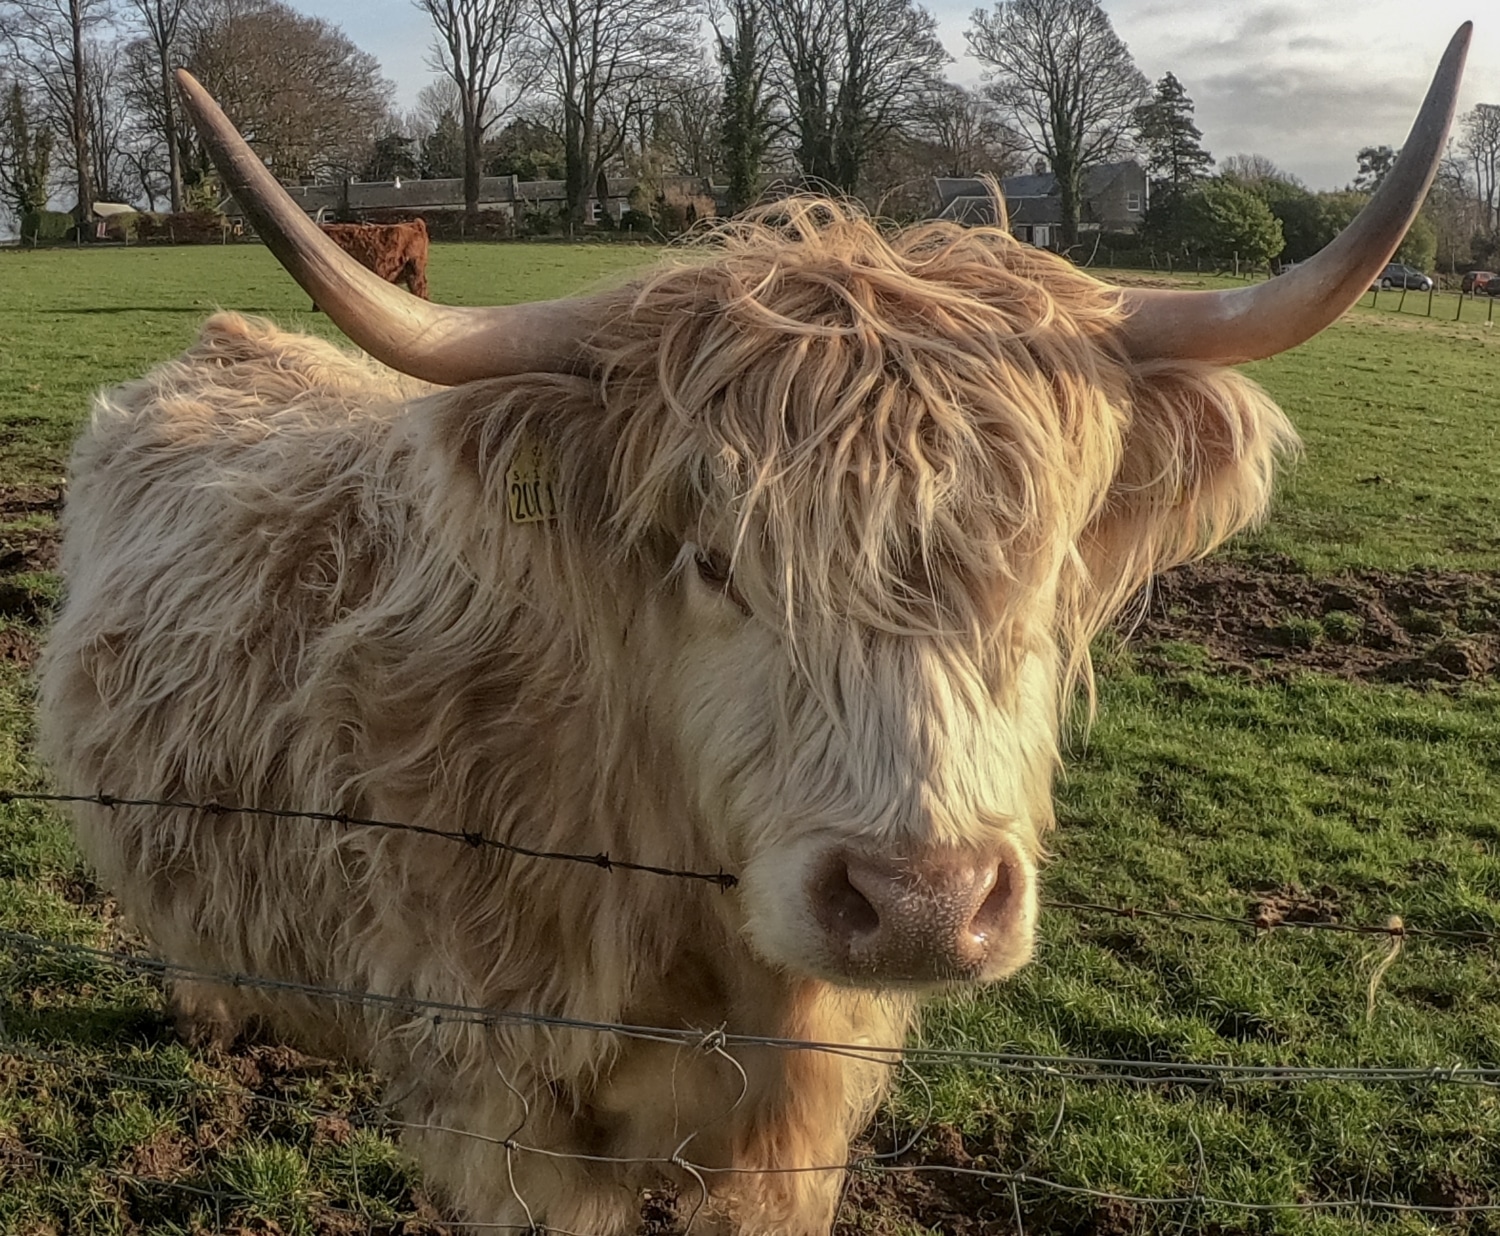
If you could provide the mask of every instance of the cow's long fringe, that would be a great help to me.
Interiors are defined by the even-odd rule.
[[[1292,439],[1283,416],[1244,378],[1202,365],[1131,366],[1111,341],[1121,313],[1115,292],[996,231],[936,224],[886,233],[847,207],[797,199],[720,231],[704,253],[642,279],[628,314],[599,326],[591,374],[520,376],[436,391],[312,339],[228,314],[214,317],[186,355],[102,397],[75,457],[61,564],[69,594],[42,665],[43,746],[66,786],[130,796],[318,806],[685,868],[746,873],[733,895],[671,881],[611,880],[580,899],[558,866],[371,829],[246,828],[203,814],[81,807],[78,832],[91,859],[164,954],[178,963],[603,1022],[676,1025],[837,1042],[900,1043],[912,998],[838,989],[763,961],[769,942],[803,949],[784,864],[820,828],[861,826],[867,837],[964,843],[985,829],[1034,851],[1049,819],[1059,681],[1086,671],[1088,638],[1154,570],[1202,552],[1264,508],[1274,454]],[[224,1037],[257,1015],[310,1046],[365,1055],[389,1074],[405,1120],[508,1134],[568,1152],[669,1157],[690,1132],[697,1162],[755,1166],[840,1162],[888,1081],[884,1066],[767,1051],[746,1053],[742,1078],[714,1054],[523,1027],[453,1026],[186,983],[176,997],[193,1029]],[[430,1177],[470,1216],[616,1234],[629,1230],[644,1170],[563,1160],[505,1164],[486,1143],[416,1143]],[[726,1231],[807,1236],[827,1230],[838,1181],[790,1173],[725,1178],[714,1211]],[[506,515],[506,472],[524,448],[555,471],[562,506],[555,522],[515,526]],[[726,554],[754,621],[674,591],[693,550]],[[914,784],[890,763],[900,742],[947,781]],[[894,736],[865,698],[924,721]],[[808,707],[799,674],[826,706]]]
[[[681,267],[665,269],[642,283],[627,327],[599,334],[607,402],[628,415],[612,479],[616,514],[637,536],[671,510],[690,532],[735,554],[741,590],[782,611],[799,641],[836,643],[851,627],[964,640],[981,659],[1060,642],[1066,681],[1089,675],[1088,643],[1152,574],[1204,554],[1265,511],[1275,459],[1296,444],[1290,424],[1260,388],[1231,369],[1192,363],[1130,364],[1115,341],[1123,313],[1118,292],[1053,255],[1021,244],[1002,229],[933,222],[903,229],[883,229],[852,205],[793,197],[709,233]],[[1038,613],[1053,618],[1044,631],[1024,629]]]

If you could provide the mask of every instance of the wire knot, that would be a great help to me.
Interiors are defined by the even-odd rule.
[[[697,1049],[707,1054],[722,1052],[728,1043],[725,1027],[721,1026],[713,1030],[705,1033],[700,1039],[697,1045]]]

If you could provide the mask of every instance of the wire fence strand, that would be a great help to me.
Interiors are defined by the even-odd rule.
[[[275,821],[295,821],[398,831],[534,859],[569,862],[609,871],[634,872],[707,883],[726,891],[739,884],[739,876],[722,870],[711,872],[675,868],[616,858],[607,853],[590,854],[534,848],[494,838],[476,830],[458,830],[361,816],[339,811],[305,810],[113,795],[108,793],[70,794],[30,791],[0,787],[0,805],[22,802],[53,804],[82,803],[108,808],[143,807]],[[1409,924],[1403,916],[1389,916],[1381,923],[1349,923],[1332,919],[1291,917],[1265,906],[1249,917],[1175,908],[1122,906],[1078,900],[1042,898],[1040,907],[1078,917],[1100,916],[1124,920],[1170,921],[1223,926],[1254,937],[1285,930],[1433,940],[1454,944],[1493,945],[1500,941],[1500,931],[1478,928],[1435,928]]]
[[[616,858],[605,852],[591,854],[538,849],[496,839],[475,830],[450,830],[424,825],[366,817],[338,811],[299,810],[221,803],[119,796],[101,792],[92,794],[67,794],[24,791],[0,788],[0,805],[17,802],[90,804],[110,809],[122,807],[145,807],[195,812],[215,816],[258,817],[278,821],[297,821],[386,830],[435,838],[527,858],[575,863],[599,868],[607,872],[626,871],[709,883],[726,890],[735,886],[739,878],[726,872],[704,872],[666,867]]]
[[[0,929],[0,942],[29,953],[79,958],[166,978],[179,977],[226,986],[274,991],[387,1010],[406,1019],[442,1024],[513,1025],[601,1034],[712,1051],[726,1046],[816,1052],[880,1063],[962,1064],[1004,1073],[1080,1081],[1120,1082],[1141,1085],[1228,1085],[1323,1082],[1500,1087],[1500,1066],[1481,1066],[1462,1063],[1378,1066],[1264,1065],[1083,1056],[920,1046],[885,1046],[734,1033],[725,1030],[635,1025],[381,993],[183,965],[156,957],[51,940],[28,933]]]

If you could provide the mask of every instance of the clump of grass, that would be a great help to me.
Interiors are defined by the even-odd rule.
[[[1363,621],[1357,613],[1339,610],[1328,613],[1321,620],[1322,630],[1332,642],[1340,644],[1352,644],[1358,642],[1363,630]]]
[[[1429,611],[1414,609],[1403,618],[1402,624],[1409,633],[1423,635],[1440,635],[1447,629],[1443,615]]]
[[[1293,615],[1286,618],[1277,628],[1279,635],[1287,645],[1293,648],[1311,650],[1321,645],[1325,637],[1325,628],[1317,618]]]

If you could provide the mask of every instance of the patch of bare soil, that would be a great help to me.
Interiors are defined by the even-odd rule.
[[[1253,919],[1257,928],[1271,928],[1283,923],[1305,923],[1336,924],[1342,921],[1339,893],[1332,886],[1324,885],[1315,890],[1304,890],[1294,883],[1256,892],[1254,896]]]
[[[1006,1236],[1015,1231],[1014,1206],[1006,1185],[970,1173],[976,1170],[1003,1170],[993,1151],[966,1141],[958,1129],[936,1125],[925,1132],[918,1146],[895,1160],[881,1160],[894,1170],[854,1171],[848,1178],[834,1236],[894,1236],[915,1226],[931,1228],[953,1236]],[[961,1169],[957,1171],[940,1170],[946,1167]],[[919,1167],[939,1170],[911,1170]]]
[[[1153,583],[1143,618],[1129,633],[1150,665],[1164,660],[1149,647],[1153,641],[1186,641],[1205,647],[1214,665],[1262,679],[1282,679],[1298,671],[1313,670],[1352,680],[1446,687],[1494,679],[1500,669],[1500,575],[1418,569],[1410,572],[1356,571],[1325,577],[1309,576],[1275,559],[1256,563],[1216,560],[1187,566],[1165,574]]]

